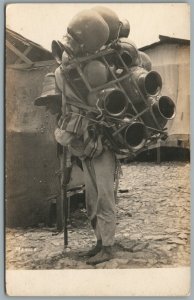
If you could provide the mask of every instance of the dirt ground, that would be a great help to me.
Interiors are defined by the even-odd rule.
[[[19,228],[6,230],[6,267],[9,269],[75,269],[106,268],[110,269],[117,268],[141,268],[164,267],[190,266],[190,164],[181,162],[166,162],[159,165],[152,163],[132,163],[122,166],[123,174],[120,179],[117,201],[117,218],[116,241],[114,248],[114,258],[110,261],[94,266],[90,266],[86,264],[86,258],[79,258],[80,251],[88,249],[95,244],[95,239],[87,218],[85,209],[81,209],[74,212],[71,217],[71,226],[68,231],[69,235],[69,243],[68,248],[64,249],[63,233],[57,233],[55,228],[48,228],[44,227],[23,229]]]

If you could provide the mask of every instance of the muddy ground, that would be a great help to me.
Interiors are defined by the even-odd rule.
[[[190,184],[189,180],[190,164],[181,162],[166,162],[159,165],[152,163],[133,163],[122,166],[123,174],[120,179],[117,201],[117,218],[116,241],[114,249],[114,257],[111,261],[94,266],[90,266],[86,264],[86,258],[79,258],[80,251],[90,248],[95,243],[95,239],[86,216],[86,209],[80,209],[74,212],[71,216],[71,225],[69,229],[69,243],[68,247],[64,252],[63,239],[63,233],[57,233],[55,228],[48,228],[44,227],[21,229],[23,228],[11,229],[7,229],[6,234],[6,264],[8,269],[77,269],[100,268],[142,268],[188,266],[190,263]]]

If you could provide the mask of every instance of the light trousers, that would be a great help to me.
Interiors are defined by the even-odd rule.
[[[115,156],[110,150],[104,150],[103,153],[95,158],[91,159],[86,158],[86,159],[82,161],[83,166],[85,183],[86,193],[86,205],[88,217],[92,224],[97,240],[102,240],[102,246],[110,246],[114,244],[116,221],[115,196],[114,195],[114,177],[115,169],[116,165]]]

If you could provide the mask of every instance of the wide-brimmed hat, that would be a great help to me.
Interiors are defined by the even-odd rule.
[[[34,104],[34,105],[39,106],[45,106],[49,104],[49,102],[53,101],[57,101],[55,102],[61,101],[61,92],[57,86],[56,84],[55,75],[54,73],[49,73],[45,75],[43,83],[42,92],[40,96],[35,99]]]

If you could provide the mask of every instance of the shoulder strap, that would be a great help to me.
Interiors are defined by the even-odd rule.
[[[67,98],[66,101],[67,104],[74,106],[87,111],[91,112],[98,113],[98,110],[93,107],[90,106],[86,104],[79,102],[77,100],[70,98],[72,99]]]

